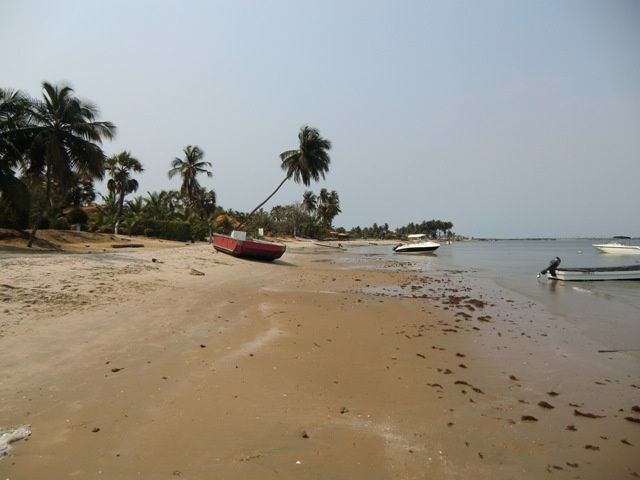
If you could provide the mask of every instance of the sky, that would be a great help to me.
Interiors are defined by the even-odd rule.
[[[0,0],[0,88],[18,88],[33,96],[41,96],[41,81],[70,83],[78,96],[98,104],[102,118],[118,125],[117,139],[102,145],[108,155],[128,150],[145,165],[137,194],[179,187],[179,178],[167,179],[171,161],[187,145],[198,145],[212,164],[213,178],[202,178],[200,183],[215,190],[221,206],[247,212],[269,195],[284,177],[278,153],[297,147],[297,135],[303,124],[315,127],[332,143],[330,171],[325,180],[310,186],[316,193],[322,187],[339,192],[342,211],[333,224],[349,228],[387,222],[392,228],[436,218],[453,222],[456,234],[479,237],[551,237],[640,235],[640,1],[515,1],[299,1]],[[290,180],[265,207],[300,201],[305,187]]]

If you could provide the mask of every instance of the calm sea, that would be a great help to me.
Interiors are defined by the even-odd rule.
[[[564,267],[606,266],[640,264],[640,255],[615,255],[598,253],[591,245],[595,243],[605,243],[610,240],[596,239],[560,239],[556,240],[512,240],[456,242],[450,245],[442,245],[434,254],[420,255],[395,255],[390,246],[371,246],[349,249],[354,253],[386,259],[402,260],[410,263],[412,267],[435,275],[461,269],[461,276],[475,289],[483,290],[491,296],[500,295],[499,291],[520,295],[540,306],[549,314],[563,318],[579,326],[585,335],[611,348],[640,349],[640,281],[616,282],[550,282],[536,277],[537,272],[548,266],[550,260],[557,256],[561,258]]]

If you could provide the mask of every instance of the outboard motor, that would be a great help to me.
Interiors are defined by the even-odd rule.
[[[556,270],[559,265],[560,265],[561,261],[560,257],[555,257],[550,263],[548,267],[540,272],[538,276],[543,275],[544,275],[548,272],[551,275],[555,277],[556,275]]]

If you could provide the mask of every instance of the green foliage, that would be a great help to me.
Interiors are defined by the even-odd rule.
[[[191,222],[191,233],[193,240],[207,240],[209,236],[210,230],[209,224],[204,220],[196,220]]]
[[[164,236],[161,236],[161,238],[165,238],[169,240],[183,241],[187,241],[192,240],[191,227],[190,223],[186,222],[176,221],[170,221],[168,222],[163,222],[165,225]]]
[[[53,228],[57,230],[70,230],[71,228],[70,222],[69,222],[67,218],[63,217],[59,217],[54,220],[53,224]]]
[[[147,219],[142,219],[131,226],[131,233],[134,235],[144,235],[150,237],[155,237],[169,240],[184,241],[190,241],[192,238],[192,230],[190,222],[178,221],[167,221]]]
[[[375,223],[370,227],[366,227],[362,228],[358,226],[351,229],[350,234],[351,238],[371,238],[380,239],[401,238],[411,234],[425,234],[431,238],[438,238],[442,237],[449,238],[455,234],[452,231],[453,223],[447,221],[435,220],[432,220],[419,223],[409,223],[408,225],[398,228],[394,231],[390,230],[387,223],[380,225]]]
[[[88,216],[86,212],[80,208],[75,208],[68,213],[66,218],[69,224],[73,225],[78,224],[82,225],[86,224],[88,220]]]
[[[50,219],[46,217],[43,217],[38,220],[37,227],[39,229],[49,229],[51,224],[51,223]]]
[[[17,178],[8,176],[4,178],[0,178],[0,184],[3,184],[4,188],[0,188],[0,227],[22,229],[28,227],[29,222],[30,196],[26,186]]]

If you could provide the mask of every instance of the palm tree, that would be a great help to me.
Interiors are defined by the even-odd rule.
[[[24,160],[24,153],[28,145],[28,136],[23,129],[28,123],[28,116],[30,101],[22,92],[6,89],[0,89],[0,197],[16,220],[16,226],[22,228],[28,224],[30,197],[27,187],[16,175],[15,169]]]
[[[147,192],[148,197],[144,199],[144,211],[145,215],[154,220],[163,220],[172,219],[176,216],[177,202],[177,191],[163,191],[157,192]]]
[[[317,208],[318,204],[318,198],[312,191],[308,190],[303,193],[302,209],[308,214],[311,214],[315,212]]]
[[[211,168],[212,164],[207,161],[203,161],[204,153],[198,146],[187,145],[183,150],[184,154],[184,160],[176,157],[171,163],[172,168],[167,172],[170,179],[179,174],[182,179],[182,183],[180,191],[187,203],[187,208],[198,205],[200,190],[200,185],[197,179],[198,174],[206,174],[209,178],[214,174],[205,167]]]
[[[291,178],[297,183],[301,183],[308,187],[312,180],[317,181],[324,178],[329,169],[330,159],[328,152],[331,148],[331,142],[321,137],[318,129],[307,126],[303,126],[298,134],[299,144],[298,149],[285,151],[280,154],[281,164],[281,168],[286,172],[286,176],[273,192],[262,202],[251,211],[243,223],[239,228],[241,228],[253,214],[272,198],[287,180]]]
[[[107,189],[117,195],[118,199],[118,207],[115,220],[114,229],[114,234],[118,235],[118,228],[124,205],[124,199],[127,194],[137,191],[139,185],[137,180],[131,177],[132,173],[140,173],[145,170],[139,160],[131,156],[130,152],[124,151],[106,159],[106,168],[111,178],[107,181]]]
[[[44,219],[47,209],[50,205],[52,182],[56,181],[62,186],[71,174],[76,173],[88,179],[103,179],[105,156],[100,146],[103,139],[113,139],[116,128],[111,122],[95,120],[98,114],[98,109],[94,104],[78,99],[70,86],[62,84],[55,86],[47,82],[43,82],[43,101],[34,101],[30,113],[32,125],[28,130],[33,139],[29,151],[29,174],[45,182],[45,194],[28,243],[30,248],[34,240],[40,221]]]
[[[339,213],[341,213],[339,197],[338,193],[334,190],[330,192],[323,188],[320,192],[319,197],[318,216],[325,228],[330,228],[333,220]]]

